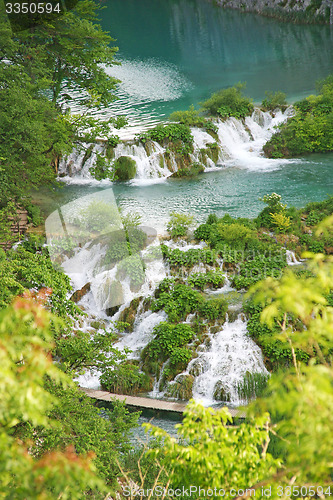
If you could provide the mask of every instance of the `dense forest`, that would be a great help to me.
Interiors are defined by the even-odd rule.
[[[268,193],[261,198],[262,209],[255,218],[210,214],[205,223],[195,224],[193,214],[171,212],[160,254],[169,273],[143,302],[144,309],[164,313],[164,321],[155,326],[153,339],[144,347],[138,360],[131,360],[114,345],[121,333],[131,331],[142,296],[130,301],[117,322],[90,321],[90,331],[81,327],[87,316],[59,262],[55,264],[45,240],[43,215],[33,201],[32,190],[56,184],[59,160],[77,147],[89,154],[89,145],[103,139],[107,154],[101,153],[92,173],[97,180],[125,181],[135,176],[135,166],[126,159],[114,161],[112,152],[120,139],[113,132],[126,124],[125,117],[114,116],[103,122],[93,117],[95,112],[114,100],[117,80],[104,71],[102,64],[114,65],[117,48],[98,22],[99,7],[93,0],[80,0],[73,10],[29,30],[14,31],[5,15],[5,5],[0,3],[0,359],[0,497],[17,499],[148,498],[156,497],[229,498],[291,498],[325,498],[332,495],[333,379],[332,354],[333,324],[333,196],[298,208],[285,204],[280,194]],[[191,399],[177,430],[178,440],[151,424],[146,425],[151,437],[147,445],[134,445],[131,436],[140,415],[115,400],[111,409],[99,407],[79,389],[76,378],[87,369],[100,371],[102,388],[120,394],[147,393],[156,379],[169,397],[190,401],[195,372],[183,374],[189,363],[198,357],[198,347],[208,340],[208,332],[217,331],[239,311],[247,318],[247,334],[262,350],[267,375],[248,373],[237,388],[240,398],[248,402],[246,419],[232,418],[227,408],[205,408]],[[137,140],[149,147],[150,140],[165,146],[178,160],[174,177],[198,176],[204,169],[200,163],[191,161],[194,127],[206,131],[215,142],[202,154],[216,159],[216,120],[244,119],[253,113],[254,105],[241,83],[218,91],[196,108],[174,112],[166,122],[140,134]],[[266,157],[280,158],[333,151],[333,78],[318,82],[317,93],[294,103],[292,115],[264,145]],[[148,248],[147,235],[141,230],[138,216],[123,217],[124,234],[107,242],[104,258],[111,267],[123,257],[131,289],[139,290],[142,283],[140,252]],[[260,107],[265,113],[287,108],[286,94],[268,92]],[[90,207],[90,232],[103,221],[108,209],[102,203]],[[85,96],[82,114],[72,114],[69,104],[78,89]],[[20,209],[28,214],[28,233],[14,231]],[[208,296],[206,291],[220,289],[228,279],[234,291],[230,296]],[[216,388],[216,398],[222,405],[230,403],[230,394],[221,386]],[[71,254],[79,243],[73,240],[70,247],[60,248],[63,255]],[[293,255],[300,266],[288,266],[288,255]],[[194,247],[184,251],[177,247],[177,242]]]

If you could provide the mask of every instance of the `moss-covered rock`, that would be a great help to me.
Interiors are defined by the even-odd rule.
[[[86,283],[81,289],[76,291],[72,294],[71,299],[73,302],[77,303],[90,291],[91,287],[91,283]]]
[[[218,381],[215,385],[214,389],[213,396],[216,401],[219,401],[230,402],[231,398],[230,399],[230,394],[223,384],[223,382],[222,381]]]
[[[204,172],[204,165],[198,162],[190,163],[187,165],[182,162],[180,168],[170,176],[173,177],[194,177],[198,175],[203,172]]]
[[[139,298],[135,298],[131,301],[130,305],[121,312],[119,317],[119,321],[126,323],[130,326],[126,329],[130,332],[132,332],[137,310],[140,303],[143,297],[137,297]]]
[[[183,400],[188,400],[192,397],[193,393],[192,394],[194,379],[193,375],[186,374],[180,374],[175,381],[169,383],[167,387],[166,396],[175,398]]]
[[[116,180],[121,181],[126,181],[134,178],[136,174],[136,164],[135,160],[127,156],[120,156],[114,163],[114,171],[116,179]]]

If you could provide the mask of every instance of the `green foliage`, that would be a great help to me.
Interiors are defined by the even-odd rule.
[[[100,200],[96,200],[89,203],[89,205],[80,211],[78,217],[74,221],[79,225],[80,229],[84,229],[87,231],[95,233],[104,234],[109,232],[113,229],[120,227],[121,222],[116,205],[111,204]]]
[[[238,223],[224,224],[220,222],[214,226],[215,231],[211,233],[210,240],[211,245],[214,247],[219,243],[224,243],[232,247],[239,249],[245,248],[247,243],[254,237],[254,232],[250,229],[243,225]]]
[[[136,287],[140,287],[144,283],[145,277],[144,267],[143,262],[137,253],[125,258],[120,262],[118,266],[117,277],[123,279],[127,276],[129,277],[131,286]]]
[[[79,310],[74,303],[68,299],[68,293],[71,289],[70,280],[65,274],[55,269],[50,260],[47,254],[32,253],[26,250],[20,245],[16,251],[11,250],[6,253],[6,259],[0,261],[0,308],[6,307],[17,295],[22,294],[24,290],[35,289],[39,290],[47,288],[51,291],[48,301],[52,311],[67,321],[71,315],[75,316]]]
[[[333,86],[332,79],[329,77],[318,87],[320,94],[316,96],[309,96],[305,99],[299,102],[295,103],[296,115],[283,124],[280,128],[264,146],[264,151],[267,156],[273,158],[298,156],[306,153],[323,152],[333,151]]]
[[[287,107],[286,94],[280,91],[275,92],[275,93],[266,91],[265,93],[266,97],[263,100],[261,105],[264,110],[267,111],[273,111],[277,108],[283,108]]]
[[[20,200],[28,198],[31,189],[55,180],[55,165],[59,156],[69,153],[76,146],[83,142],[93,142],[97,136],[108,135],[110,124],[106,122],[100,122],[85,112],[75,117],[69,113],[67,104],[73,89],[82,91],[88,97],[79,103],[87,108],[104,106],[114,98],[110,92],[114,88],[117,81],[104,71],[103,64],[112,64],[116,49],[110,46],[111,37],[103,31],[97,21],[97,4],[91,0],[82,0],[61,16],[53,19],[52,23],[47,22],[39,24],[38,29],[17,31],[14,35],[5,16],[1,15],[1,44],[0,85],[2,92],[0,107],[0,181],[1,185],[0,202],[5,202],[10,199]]]
[[[90,174],[97,180],[109,179],[113,181],[115,177],[114,171],[111,166],[101,154],[97,153],[96,154],[96,159],[94,165],[94,166],[89,169]]]
[[[194,223],[194,217],[190,215],[177,213],[173,211],[170,215],[170,218],[167,224],[167,230],[171,237],[173,238],[185,236],[190,228]]]
[[[0,209],[0,242],[6,244],[12,244],[17,238],[18,240],[19,235],[14,235],[12,229],[12,225],[19,220],[17,213],[17,208],[13,202],[8,202],[4,207]]]
[[[134,178],[136,174],[136,162],[134,159],[127,156],[121,156],[114,161],[113,167],[115,178],[119,181],[127,181]]]
[[[256,373],[246,372],[243,378],[242,382],[237,384],[237,391],[240,398],[248,401],[254,399],[263,395],[267,385],[268,376],[264,374],[260,373]]]
[[[249,98],[243,97],[242,92],[246,85],[241,83],[229,88],[220,90],[220,91],[214,94],[206,101],[201,104],[203,109],[213,115],[219,115],[223,120],[229,117],[244,118],[252,113],[254,108],[252,102]]]
[[[187,251],[183,251],[176,249],[171,250],[165,245],[161,245],[162,254],[172,268],[182,266],[190,268],[197,264],[201,262],[211,265],[214,265],[216,261],[216,254],[214,250],[206,249],[191,249]]]
[[[233,285],[238,290],[248,287],[268,277],[278,278],[282,275],[282,271],[287,265],[285,255],[280,254],[276,256],[261,254],[253,256],[255,257],[251,259],[245,259],[239,263],[238,273],[233,275],[231,280]]]
[[[178,122],[188,126],[193,127],[203,128],[214,133],[218,132],[217,131],[217,127],[212,121],[201,115],[199,111],[195,109],[192,104],[189,109],[185,111],[177,111],[172,113],[169,118],[170,121]]]
[[[145,373],[141,372],[138,366],[128,361],[123,361],[115,366],[104,369],[100,378],[100,383],[104,389],[110,392],[118,394],[136,394],[143,391],[147,392],[152,389],[150,378]]]
[[[271,411],[275,424],[275,431],[280,438],[280,452],[285,458],[286,478],[293,476],[301,484],[319,483],[324,486],[331,484],[332,464],[326,459],[331,452],[327,443],[331,441],[332,427],[332,360],[331,356],[333,336],[333,312],[327,301],[327,292],[333,288],[332,271],[332,258],[321,255],[312,256],[309,265],[311,275],[298,276],[289,271],[278,281],[270,279],[253,289],[255,302],[264,307],[261,313],[261,321],[270,328],[275,324],[279,327],[279,334],[277,338],[291,349],[294,369],[273,376],[269,384],[269,397],[260,403],[260,412],[267,409]],[[297,360],[296,353],[297,348],[307,353],[306,365]],[[325,224],[333,224],[331,220]]]
[[[180,124],[172,123],[165,125],[161,124],[139,136],[139,140],[144,143],[149,139],[153,140],[163,145],[167,145],[173,151],[181,155],[185,155],[191,153],[193,150],[193,137],[191,133],[189,125],[178,123]]]
[[[151,359],[156,360],[160,359],[164,361],[170,357],[175,361],[178,356],[182,360],[182,351],[177,350],[175,349],[183,347],[187,344],[194,338],[195,334],[190,325],[180,323],[175,325],[166,322],[162,322],[155,327],[153,331],[155,338],[149,343],[145,352]]]
[[[287,205],[281,202],[281,195],[273,192],[273,193],[269,195],[268,194],[263,197],[258,199],[264,202],[267,206],[260,213],[256,219],[256,222],[259,227],[264,227],[272,229],[276,229],[281,232],[286,231],[290,226],[290,217],[286,213],[286,209]]]
[[[212,321],[219,318],[224,320],[228,306],[225,298],[212,299],[206,300],[199,292],[184,284],[180,283],[175,284],[174,280],[164,279],[161,283],[157,291],[158,298],[152,302],[151,307],[153,312],[163,309],[168,315],[169,322],[175,322],[184,321],[188,314],[195,313],[202,317]]]
[[[116,366],[118,362],[124,360],[127,355],[112,346],[117,337],[114,331],[106,331],[99,333],[84,332],[79,330],[56,338],[55,355],[60,358],[60,365],[63,370],[70,374],[75,373],[79,373],[86,369],[103,370],[107,368]]]
[[[120,140],[119,136],[116,135],[112,135],[107,138],[107,142],[108,146],[109,146],[113,148],[117,146],[120,142]]]
[[[192,273],[188,279],[188,284],[193,287],[198,289],[203,290],[208,287],[219,288],[223,286],[225,279],[224,274],[220,271],[209,271],[205,273]]]
[[[19,297],[9,308],[0,312],[0,379],[2,391],[0,415],[0,450],[2,459],[0,465],[0,495],[4,498],[48,498],[81,499],[83,492],[90,490],[99,490],[101,494],[106,493],[106,489],[91,460],[92,456],[86,453],[91,449],[88,442],[81,456],[77,455],[73,444],[78,442],[74,437],[61,448],[54,447],[50,449],[44,448],[45,444],[39,437],[37,429],[52,429],[57,432],[50,414],[57,401],[55,396],[48,391],[44,384],[46,379],[69,386],[71,382],[64,373],[60,371],[52,361],[49,352],[52,347],[52,336],[50,330],[51,321],[57,321],[50,314],[34,302]],[[31,432],[29,441],[21,431],[32,426],[35,430]],[[40,451],[38,456],[33,453],[33,449]]]
[[[269,440],[268,426],[270,418],[265,414],[255,420],[235,427],[226,424],[233,421],[227,408],[215,410],[197,404],[192,401],[185,409],[183,423],[178,425],[178,440],[173,439],[164,431],[149,424],[145,424],[155,437],[163,441],[163,448],[157,448],[151,451],[151,455],[157,458],[162,464],[171,469],[170,486],[175,487],[182,486],[186,489],[197,487],[196,492],[192,490],[194,498],[200,498],[199,487],[208,492],[205,497],[210,496],[210,492],[224,490],[223,497],[232,498],[232,487],[236,490],[249,488],[274,474],[281,463],[265,451]]]
[[[282,233],[286,233],[289,229],[291,225],[290,217],[286,216],[285,214],[277,212],[278,213],[271,213],[271,222],[277,232]]]
[[[183,284],[174,284],[170,282],[166,284],[164,279],[163,287],[165,291],[161,292],[156,300],[153,301],[151,307],[153,312],[163,309],[168,315],[169,321],[176,322],[185,320],[188,314],[196,312],[198,307],[204,300],[200,293]]]
[[[204,167],[202,163],[198,162],[193,162],[191,163],[186,165],[182,168],[178,168],[172,175],[172,177],[195,177],[204,172]]]

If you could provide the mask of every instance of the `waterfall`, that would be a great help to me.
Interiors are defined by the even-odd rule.
[[[280,160],[264,158],[262,149],[264,145],[270,138],[276,130],[275,127],[280,125],[293,115],[293,108],[290,106],[283,112],[279,110],[273,114],[269,112],[263,112],[258,108],[255,109],[251,117],[246,117],[245,120],[239,120],[231,117],[224,121],[218,121],[218,133],[220,148],[223,153],[222,158],[219,159],[219,163],[229,166],[235,166],[252,170],[266,170],[279,167],[282,164],[291,162],[291,160]]]
[[[219,332],[215,334],[210,334],[210,346],[207,348],[203,346],[198,358],[196,358],[189,363],[187,373],[198,374],[195,379],[193,387],[193,395],[196,400],[200,400],[207,406],[215,403],[222,398],[216,396],[222,393],[229,397],[230,403],[236,405],[242,403],[239,397],[237,389],[237,384],[241,383],[246,373],[260,373],[268,376],[263,360],[261,350],[247,334],[246,322],[240,315],[236,321],[230,323],[227,321]]]
[[[268,159],[263,156],[262,148],[275,131],[275,127],[280,125],[293,115],[293,109],[290,105],[284,112],[277,110],[273,113],[269,112],[264,112],[256,108],[251,116],[242,120],[231,117],[224,121],[218,119],[216,123],[218,130],[216,139],[203,129],[192,127],[191,132],[193,136],[193,152],[190,156],[192,163],[201,163],[206,172],[226,166],[233,166],[255,170],[271,170],[293,160]],[[113,150],[111,163],[123,155],[135,160],[137,169],[135,178],[132,182],[151,180],[155,181],[167,178],[179,169],[174,153],[155,141],[149,140],[144,144],[138,140],[123,140]],[[59,177],[64,181],[70,183],[87,183],[96,182],[90,172],[96,161],[97,153],[105,154],[106,144],[101,143],[94,145],[86,145],[86,151],[74,151],[60,162],[59,169]]]
[[[298,265],[302,264],[302,260],[298,261],[294,252],[290,250],[286,250],[286,260],[288,265],[291,266]]]

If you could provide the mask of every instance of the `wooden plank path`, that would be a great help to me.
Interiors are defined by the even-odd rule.
[[[95,399],[103,401],[110,402],[115,399],[123,402],[129,406],[137,407],[155,410],[183,413],[188,403],[180,403],[169,401],[144,397],[124,395],[115,394],[105,391],[83,388],[79,388],[88,396]],[[234,408],[229,408],[230,413],[233,417],[244,418],[246,417],[245,412]]]

